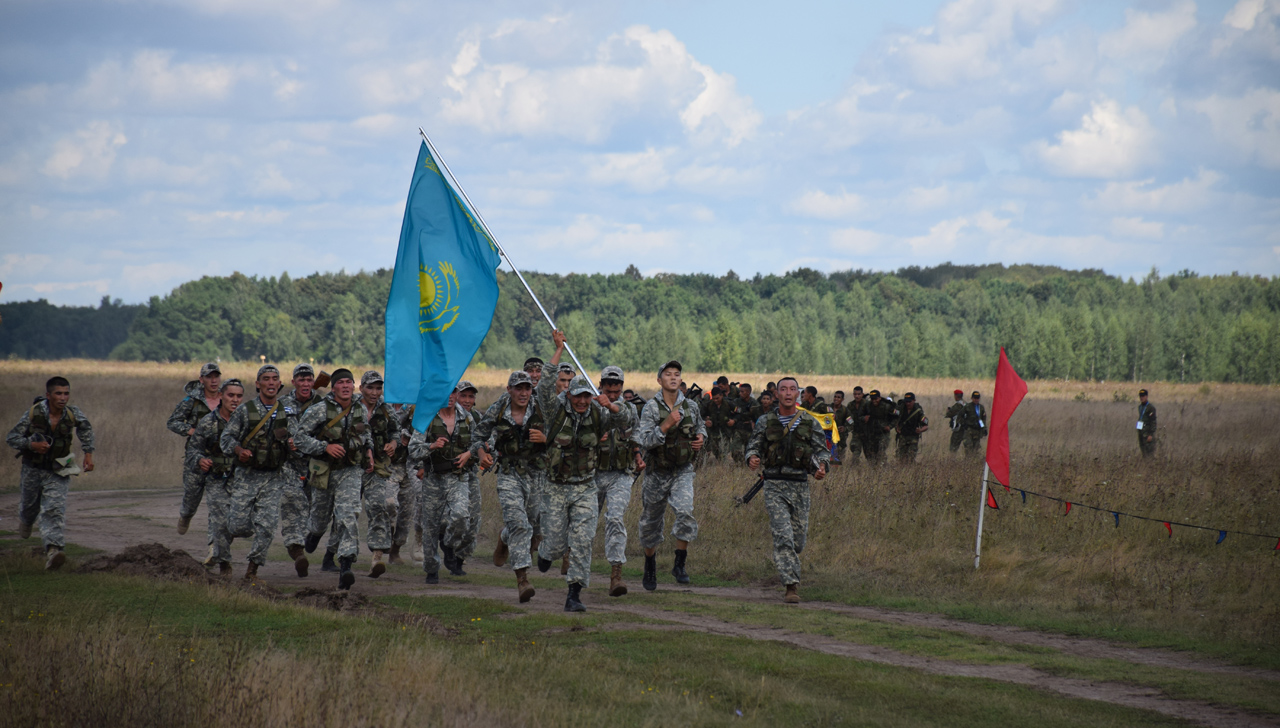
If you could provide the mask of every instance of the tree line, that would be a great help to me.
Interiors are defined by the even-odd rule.
[[[673,357],[698,370],[946,377],[991,376],[1002,345],[1024,376],[1055,379],[1275,382],[1280,378],[1280,277],[1200,276],[1187,270],[1164,278],[1154,269],[1140,281],[1110,276],[1098,270],[1071,271],[1049,266],[963,266],[948,264],[928,268],[910,267],[893,272],[847,271],[828,274],[803,268],[780,275],[661,274],[645,277],[633,266],[621,274],[525,274],[587,368],[615,364],[631,370],[650,370]],[[385,306],[392,272],[319,273],[304,277],[203,277],[139,307],[111,358],[128,360],[197,360],[213,358],[380,362],[383,355]],[[517,368],[530,353],[551,351],[549,329],[514,275],[499,270],[500,297],[490,332],[475,361],[499,368]],[[0,343],[4,338],[14,314],[4,309]],[[39,355],[29,347],[18,355]]]

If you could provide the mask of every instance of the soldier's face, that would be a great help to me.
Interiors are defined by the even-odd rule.
[[[855,391],[853,394],[853,399],[854,403],[861,403],[864,397],[864,393]]]
[[[842,394],[835,394],[832,401],[835,406],[839,406],[843,403],[844,395]]]
[[[309,399],[314,389],[314,376],[310,374],[301,374],[292,378],[292,383],[300,399]]]
[[[802,401],[806,403],[811,403],[814,401],[815,395],[810,394],[809,392],[805,391],[801,396]],[[781,390],[781,385],[779,388],[779,393],[780,399],[782,395]]]
[[[261,374],[257,379],[257,386],[261,394],[269,398],[274,398],[279,392],[281,385],[281,381],[278,373],[273,371],[268,371]]]
[[[571,373],[562,371],[558,373],[556,385],[556,390],[557,394],[566,391],[574,376]]]
[[[46,394],[52,405],[57,409],[62,409],[66,407],[70,397],[70,388],[67,386],[55,386],[52,390],[48,390]]]
[[[220,383],[220,373],[216,372],[213,372],[199,378],[206,391],[211,391],[216,392]]]
[[[229,386],[221,393],[221,405],[224,415],[229,416],[241,403],[244,396],[244,388],[233,386]]]
[[[518,407],[523,408],[527,406],[531,398],[532,388],[531,384],[522,383],[512,387],[508,387],[507,391],[511,398],[512,403]]]
[[[1147,403],[1148,399],[1148,395],[1139,395],[1139,399],[1141,403]]]
[[[739,397],[744,400],[750,398],[751,394],[751,388],[747,386],[740,386],[739,389]]]
[[[791,380],[787,380],[778,384],[777,389],[777,396],[779,404],[783,409],[789,409],[794,407],[800,395],[800,391],[797,384]]]
[[[712,397],[713,402],[718,405],[723,402],[724,396],[722,392],[716,392]]]
[[[623,385],[623,383],[612,380],[601,381],[600,388],[601,392],[607,396],[611,402],[616,402],[620,399]]]
[[[536,387],[540,380],[542,375],[542,371],[540,366],[532,366],[524,370],[528,373],[532,381],[532,385]]]
[[[458,393],[458,403],[462,405],[467,411],[471,411],[475,405],[476,397],[476,391],[468,389],[462,392]]]
[[[580,394],[570,395],[569,400],[574,411],[579,414],[585,414],[589,408],[592,397],[591,392],[585,392]]]
[[[676,368],[670,367],[662,371],[658,378],[660,386],[664,391],[673,392],[681,389],[682,381],[682,371]]]
[[[345,378],[340,381],[332,383],[332,390],[337,400],[344,403],[348,401],[352,398],[355,388],[354,380]]]
[[[379,382],[361,385],[360,390],[363,397],[370,401],[376,401],[382,398],[384,387],[383,383]]]

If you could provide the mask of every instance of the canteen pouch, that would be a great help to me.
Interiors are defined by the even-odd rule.
[[[329,485],[330,465],[322,459],[310,458],[308,468],[308,484],[320,490],[327,490]]]
[[[276,441],[283,442],[287,442],[290,438],[290,434],[287,427],[278,427],[273,429],[273,433]]]

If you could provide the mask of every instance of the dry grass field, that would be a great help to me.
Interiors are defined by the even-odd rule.
[[[1274,422],[1280,411],[1280,387],[1147,383],[1160,417],[1160,450],[1150,461],[1139,458],[1134,429],[1137,384],[1036,381],[1011,422],[1013,492],[996,489],[1001,509],[987,512],[981,571],[973,570],[972,556],[981,463],[948,453],[944,410],[954,388],[990,392],[991,382],[878,378],[806,377],[825,394],[859,384],[889,392],[915,391],[933,422],[915,465],[847,463],[814,488],[809,541],[803,555],[805,600],[938,614],[972,623],[1006,625],[1180,650],[1271,670],[1280,669],[1280,559],[1275,540],[1234,535],[1215,546],[1216,532],[1174,527],[1172,538],[1160,523],[1122,519],[1118,529],[1110,513],[1076,507],[1067,515],[1059,503],[1019,495],[1019,488],[1120,511],[1238,531],[1280,535],[1280,442]],[[72,380],[72,399],[92,420],[99,437],[97,471],[74,480],[73,490],[172,488],[175,517],[182,440],[162,426],[196,366],[74,361],[54,362],[0,362],[0,413],[14,422],[48,376],[59,372]],[[733,498],[754,480],[744,468],[711,464],[697,475],[695,511],[701,528],[688,564],[696,585],[766,587],[778,581],[770,560],[767,519],[760,501],[736,508]],[[439,654],[423,647],[398,645],[394,654],[366,652],[380,639],[357,635],[355,657],[367,660],[380,683],[396,685],[396,661],[414,661],[468,707],[461,711],[427,695],[409,708],[444,724],[557,724],[556,691],[533,698],[526,713],[467,680],[484,680],[460,653]],[[301,667],[298,685],[280,683],[275,658],[206,643],[207,632],[189,629],[193,640],[232,670],[263,676],[263,682],[205,674],[210,689],[297,691],[323,680],[311,668]],[[802,626],[791,616],[693,600],[664,607],[832,635],[830,624]],[[648,725],[696,715],[694,723],[720,722],[719,713],[690,713],[691,705],[676,701],[623,722]],[[1013,722],[1138,724],[1132,715],[1094,719],[1068,708],[1065,713],[1025,714]],[[130,638],[97,637],[106,656],[133,665],[147,652]],[[487,475],[481,554],[492,547],[501,520]],[[495,668],[515,680],[537,675],[539,660],[526,650]],[[497,397],[507,372],[473,371],[481,406]],[[609,669],[573,650],[544,659],[570,658],[566,680]],[[638,591],[640,553],[635,533],[639,488],[629,513],[629,577]],[[17,489],[17,460],[0,461],[0,493]],[[670,659],[667,643],[650,634],[652,653],[637,653],[627,659]],[[24,650],[60,649],[57,636],[28,637]],[[655,377],[650,373],[632,373],[628,384],[648,396]],[[790,685],[778,699],[813,706],[801,687]],[[322,721],[359,714],[358,706],[337,703]],[[343,673],[343,679],[383,696],[367,676]],[[256,364],[227,365],[224,375],[252,377]],[[402,713],[378,712],[385,720],[356,720],[353,724],[397,724]],[[756,719],[766,725],[788,716],[759,709]],[[805,720],[826,724],[834,714],[815,708]],[[613,718],[615,713],[579,711],[586,722]],[[134,621],[117,630],[122,636],[147,631]],[[608,573],[597,540],[595,573]],[[341,639],[310,648],[340,653]],[[1280,682],[1250,692],[1280,696]],[[660,551],[659,565],[670,565],[670,539]],[[777,375],[734,376],[759,385]],[[742,660],[769,660],[740,645]],[[686,379],[708,384],[714,376],[690,373]],[[861,721],[844,714],[852,723],[886,722],[866,713]],[[726,650],[724,643],[699,644],[707,650]],[[1275,721],[1279,705],[1261,709]],[[766,668],[751,680],[773,680]],[[10,611],[20,600],[10,587]],[[1055,674],[1081,674],[1059,665]],[[290,714],[306,723],[306,709]],[[585,688],[576,698],[600,696]],[[733,688],[749,695],[748,681]],[[827,670],[806,662],[803,669]]]

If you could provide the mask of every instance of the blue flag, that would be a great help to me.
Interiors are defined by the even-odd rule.
[[[416,404],[413,427],[424,431],[437,411],[446,404],[453,389],[488,333],[498,298],[496,270],[501,261],[497,248],[441,173],[426,144],[422,142],[410,187],[386,312],[386,351],[385,398],[387,402]]]

